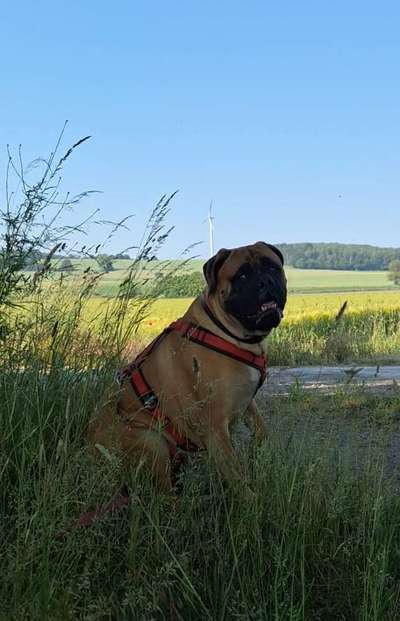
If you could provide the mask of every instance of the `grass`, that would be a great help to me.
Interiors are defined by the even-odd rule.
[[[292,366],[312,364],[332,364],[354,362],[365,364],[371,364],[398,363],[400,348],[400,314],[399,309],[387,309],[383,308],[379,310],[368,310],[345,313],[340,322],[336,322],[333,316],[328,314],[306,318],[284,324],[272,335],[268,342],[269,357],[272,364],[287,366]]]
[[[261,448],[242,448],[242,458],[256,499],[253,504],[226,488],[203,456],[182,475],[183,492],[178,500],[156,494],[142,470],[125,472],[117,455],[107,454],[95,463],[85,446],[85,429],[97,405],[115,389],[113,378],[127,337],[131,342],[137,329],[145,341],[160,325],[146,325],[158,316],[158,322],[169,322],[167,311],[179,316],[189,302],[159,300],[152,309],[139,307],[132,301],[121,305],[97,298],[74,297],[68,289],[55,287],[37,294],[25,313],[10,310],[8,336],[0,341],[2,372],[0,376],[0,520],[2,580],[0,584],[0,619],[87,620],[265,620],[395,620],[400,607],[400,500],[385,469],[384,443],[369,446],[362,470],[353,460],[367,426],[371,437],[390,437],[397,428],[400,397],[382,400],[342,392],[327,398],[311,398],[296,387],[289,399],[269,400],[270,438]],[[304,297],[288,311],[288,319],[270,340],[271,360],[338,358],[358,351],[362,333],[376,339],[374,352],[398,339],[398,307],[382,309],[375,297],[368,307],[347,315],[336,327],[337,298],[313,297],[313,308],[321,301],[320,315],[305,319]],[[131,490],[131,505],[120,515],[106,515],[88,529],[73,529],[63,540],[57,536],[87,510],[107,502],[125,480]],[[333,420],[338,428],[355,428],[344,450],[342,437],[334,434]],[[327,432],[320,435],[308,422],[318,420]]]
[[[122,475],[117,457],[93,463],[84,446],[84,429],[95,405],[109,385],[108,373],[68,375],[63,368],[53,368],[45,378],[38,368],[17,375],[3,373],[0,382],[0,470],[3,482],[0,489],[1,547],[0,619],[149,620],[153,619],[238,620],[395,620],[400,608],[400,500],[382,474],[383,453],[376,449],[368,453],[368,465],[362,473],[351,465],[352,445],[338,453],[338,445],[330,431],[331,420],[361,420],[367,411],[370,432],[395,425],[400,407],[398,396],[384,402],[361,395],[339,393],[328,398],[309,398],[295,392],[288,400],[271,401],[269,412],[272,422],[279,412],[285,423],[285,436],[272,423],[269,441],[259,449],[244,449],[243,459],[249,464],[247,474],[257,498],[251,505],[225,488],[205,460],[193,464],[184,475],[184,491],[178,500],[156,495],[141,472],[130,472],[131,505],[126,513],[101,518],[89,529],[75,529],[62,541],[56,535],[97,502],[106,502],[119,485]],[[325,421],[326,433],[316,440],[303,424],[316,415]],[[300,421],[304,432],[295,433]]]
[[[367,430],[371,438],[390,437],[397,428],[400,404],[398,395],[384,401],[342,392],[327,398],[311,398],[296,387],[288,400],[269,399],[270,438],[262,447],[241,449],[248,479],[257,497],[253,504],[226,488],[203,456],[184,473],[182,495],[176,500],[156,494],[142,470],[125,472],[117,455],[104,455],[95,463],[85,446],[85,429],[97,405],[115,389],[113,378],[126,342],[134,342],[136,330],[144,341],[165,322],[184,311],[189,300],[158,301],[152,309],[133,301],[119,303],[72,294],[68,288],[54,286],[36,294],[25,312],[8,311],[9,334],[0,340],[0,525],[1,545],[0,619],[87,620],[217,619],[222,620],[367,620],[396,619],[400,604],[400,502],[385,468],[384,442],[363,450],[363,469],[353,461]],[[378,352],[397,342],[399,314],[396,297],[382,309],[382,293],[368,300],[356,293],[361,309],[347,313],[339,324],[334,321],[338,299],[334,296],[299,297],[288,310],[288,319],[270,340],[271,361],[331,359]],[[57,537],[86,511],[109,500],[124,480],[129,483],[132,504],[120,515],[106,515],[88,529],[73,529],[64,540]],[[361,349],[362,335],[374,340],[372,350]],[[315,316],[307,317],[305,299],[312,299]],[[342,450],[343,437],[334,430],[353,429]]]
[[[311,397],[295,386],[288,400],[271,398],[265,413],[269,420],[270,438],[262,447],[241,448],[246,475],[257,497],[253,504],[226,488],[204,456],[193,463],[182,476],[183,492],[178,500],[156,494],[142,470],[125,472],[117,455],[106,454],[95,463],[85,446],[85,429],[97,405],[114,390],[113,373],[120,363],[119,320],[131,327],[131,339],[136,329],[148,340],[151,317],[168,323],[167,311],[180,315],[189,301],[158,301],[145,318],[131,300],[125,309],[128,319],[107,299],[73,297],[66,288],[38,294],[26,313],[11,313],[8,320],[17,322],[1,344],[0,405],[0,520],[2,580],[0,584],[0,619],[99,620],[205,619],[232,620],[396,620],[400,607],[400,499],[386,464],[386,446],[398,429],[400,396],[379,399],[345,390],[329,397]],[[363,335],[385,334],[390,343],[399,337],[397,301],[382,310],[377,295],[365,307],[343,316],[345,320],[336,326],[337,297],[311,296],[316,316],[306,318],[305,298],[300,296],[288,311],[288,319],[270,340],[271,358],[321,359],[321,352],[332,359],[355,352]],[[125,480],[131,491],[131,506],[121,514],[101,517],[90,529],[73,529],[63,540],[57,536],[98,503],[106,503]],[[370,330],[378,320],[379,332]],[[311,335],[320,338],[318,349]],[[360,305],[366,299],[357,294]]]

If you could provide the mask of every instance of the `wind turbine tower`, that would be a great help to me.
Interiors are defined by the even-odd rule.
[[[209,207],[208,221],[209,227],[209,248],[210,256],[211,258],[214,254],[214,241],[213,237],[214,231],[214,226],[213,224],[214,218],[212,215],[212,200]]]

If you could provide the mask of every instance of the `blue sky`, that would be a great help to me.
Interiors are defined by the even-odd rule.
[[[175,256],[188,244],[207,239],[205,219],[210,199],[214,201],[216,246],[230,247],[262,239],[273,242],[334,241],[400,246],[400,199],[400,6],[397,2],[341,1],[174,1],[24,1],[2,4],[0,31],[1,109],[0,126],[0,170],[4,179],[7,143],[16,148],[22,142],[25,161],[49,153],[66,118],[69,122],[63,146],[88,133],[93,138],[76,152],[66,168],[63,187],[73,192],[86,189],[102,190],[79,207],[80,217],[99,207],[104,218],[117,219],[132,212],[131,233],[123,232],[109,246],[110,252],[137,242],[152,206],[161,194],[179,189],[169,221],[177,227],[164,255]],[[93,226],[88,241],[96,241],[103,234]],[[197,252],[207,256],[206,243]]]

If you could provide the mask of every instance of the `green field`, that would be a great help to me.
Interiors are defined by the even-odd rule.
[[[385,290],[394,289],[387,277],[387,273],[380,271],[367,271],[363,272],[349,271],[323,270],[304,270],[291,268],[287,268],[286,272],[288,280],[289,289],[293,292],[313,292],[376,290]]]
[[[343,292],[356,291],[397,290],[388,279],[386,271],[351,271],[329,270],[309,270],[286,267],[286,272],[288,280],[289,289],[291,293]],[[112,297],[117,294],[119,285],[127,275],[130,261],[126,260],[114,260],[114,270],[101,276],[96,289],[96,294],[105,297]],[[152,278],[166,269],[167,261],[156,261],[151,263],[149,267],[144,267],[141,271],[141,279]],[[178,266],[183,263],[179,261],[172,261],[168,263],[174,269],[189,271],[201,271],[204,261],[198,259],[187,262],[182,269]],[[76,270],[70,277],[78,277],[82,271],[90,266],[94,271],[99,268],[94,260],[86,259],[84,260],[72,260]]]

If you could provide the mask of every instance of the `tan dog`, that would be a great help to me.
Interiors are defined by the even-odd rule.
[[[175,459],[177,447],[206,449],[224,478],[232,483],[243,481],[240,464],[231,443],[230,427],[241,415],[253,427],[256,437],[261,440],[265,437],[264,421],[257,411],[253,398],[264,377],[258,365],[265,355],[263,340],[281,320],[286,300],[286,280],[283,268],[283,257],[278,249],[263,242],[230,250],[223,249],[205,263],[203,270],[208,286],[204,293],[193,302],[178,325],[162,336],[142,359],[133,363],[126,372],[117,404],[110,404],[91,422],[88,438],[92,444],[120,450],[128,461],[145,460],[162,490],[172,490],[171,468]],[[198,340],[189,340],[197,334]]]

